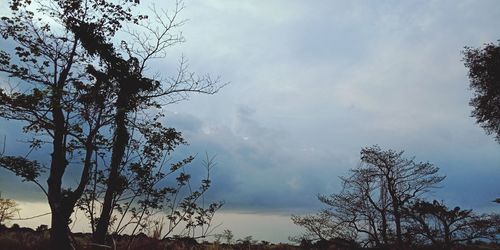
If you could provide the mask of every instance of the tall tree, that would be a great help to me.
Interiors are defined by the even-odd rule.
[[[357,232],[367,245],[382,247],[395,244],[398,249],[405,249],[403,240],[405,215],[409,205],[418,198],[441,182],[445,177],[438,175],[438,168],[427,162],[415,162],[413,158],[404,158],[404,151],[382,150],[378,145],[361,149],[361,164],[356,168],[351,170],[349,176],[341,178],[343,182],[343,190],[339,193],[326,196],[321,194],[318,199],[326,205],[331,225],[345,225],[349,230],[343,229],[347,234],[350,230]]]
[[[150,44],[144,45],[145,41],[136,36],[132,37],[137,39],[130,44],[122,41],[121,46],[126,52],[127,59],[115,49],[114,45],[107,40],[106,34],[102,32],[101,27],[93,23],[80,22],[71,27],[72,31],[82,39],[82,45],[91,56],[98,56],[103,66],[100,70],[89,66],[88,71],[95,79],[99,85],[109,86],[109,92],[116,92],[116,98],[113,104],[115,108],[113,118],[114,131],[109,169],[101,214],[98,220],[94,234],[94,241],[98,244],[103,244],[108,230],[113,210],[116,194],[123,192],[121,181],[121,171],[125,158],[125,151],[130,141],[130,131],[136,124],[128,117],[133,113],[136,117],[138,112],[161,106],[165,104],[160,98],[170,97],[169,102],[173,100],[178,101],[171,95],[180,93],[197,92],[209,94],[215,93],[218,89],[210,79],[200,79],[186,78],[184,68],[180,69],[179,75],[174,82],[166,86],[154,79],[143,76],[145,69],[150,58],[158,56],[166,47],[171,46],[183,40],[182,37],[168,36],[172,29],[181,24],[175,19],[183,6],[178,2],[172,16],[166,15],[166,22],[162,22],[159,13],[153,12],[160,26],[155,29],[149,26],[144,26],[156,39]],[[164,128],[160,123],[152,123],[156,131],[148,128],[149,124],[144,123],[136,130],[146,138],[148,147],[142,152],[149,161],[147,165],[154,165],[154,162],[161,159],[161,151],[166,150],[168,154],[178,145],[184,142],[180,134],[173,129]],[[133,50],[133,46],[141,43],[144,50]]]
[[[75,204],[81,195],[88,181],[92,156],[98,146],[99,129],[109,124],[110,110],[106,104],[107,94],[97,86],[89,86],[85,68],[92,61],[82,47],[80,37],[71,33],[70,27],[77,21],[100,22],[107,35],[113,36],[120,27],[118,20],[135,20],[122,5],[104,4],[98,1],[53,1],[34,4],[30,1],[18,0],[10,2],[11,16],[2,18],[0,29],[3,38],[16,45],[11,53],[1,50],[0,55],[0,72],[4,72],[11,80],[17,79],[16,88],[0,89],[0,117],[26,122],[23,131],[35,134],[30,146],[34,149],[41,147],[43,142],[48,141],[51,145],[52,151],[46,189],[37,180],[43,170],[39,164],[24,157],[2,157],[2,166],[11,170],[25,179],[37,183],[47,195],[52,214],[51,229],[51,246],[55,249],[68,249],[70,245],[68,222]],[[76,156],[83,156],[81,178],[76,188],[64,187],[62,181],[70,160]],[[48,16],[54,20],[47,20]],[[55,23],[61,26],[54,27]]]
[[[469,69],[470,88],[475,92],[469,104],[473,107],[472,115],[480,126],[484,128],[487,133],[494,135],[496,140],[500,143],[500,40],[498,45],[493,43],[485,44],[483,48],[473,48],[467,47],[463,50],[465,66]]]
[[[438,175],[439,168],[427,162],[415,162],[413,158],[409,159],[403,157],[404,151],[383,150],[378,146],[373,146],[362,149],[361,154],[361,159],[367,170],[371,172],[380,179],[379,185],[383,193],[387,192],[390,202],[392,210],[391,211],[396,229],[396,243],[400,249],[403,247],[402,226],[402,219],[404,211],[407,205],[414,199],[433,188],[446,177]]]
[[[44,170],[39,163],[25,157],[3,156],[0,165],[41,187],[46,194],[52,211],[51,244],[54,249],[70,249],[68,222],[76,203],[83,193],[90,179],[90,171],[96,163],[95,157],[104,155],[111,158],[107,179],[109,194],[104,198],[106,202],[98,231],[105,235],[113,206],[111,201],[119,189],[120,172],[125,150],[129,145],[129,126],[133,125],[129,117],[143,111],[187,98],[188,92],[215,93],[220,88],[209,78],[197,78],[186,70],[185,64],[181,64],[176,76],[163,81],[143,76],[148,61],[164,55],[164,50],[175,43],[183,41],[182,37],[169,32],[183,23],[174,22],[177,12],[165,21],[157,14],[162,30],[140,23],[148,17],[144,15],[133,16],[131,8],[134,4],[97,0],[44,1],[33,3],[29,0],[12,0],[10,4],[11,16],[1,18],[0,31],[4,39],[16,45],[14,50],[0,52],[0,71],[11,79],[17,79],[15,87],[8,90],[0,88],[0,117],[26,122],[23,130],[36,136],[29,147],[36,149],[48,142],[52,149],[46,189],[38,180]],[[64,186],[62,182],[69,164],[82,166],[81,177],[76,187]],[[114,45],[116,33],[123,28],[125,22],[151,32],[148,37],[132,29],[128,34],[132,42],[121,41],[118,46]],[[164,146],[174,146],[181,142],[180,134],[171,129],[165,128],[169,136],[160,144]],[[110,149],[111,155],[105,154]]]

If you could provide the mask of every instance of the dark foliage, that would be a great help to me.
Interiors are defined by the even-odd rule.
[[[469,70],[470,88],[474,91],[474,95],[469,104],[473,107],[472,116],[476,118],[477,123],[483,127],[487,133],[495,136],[496,140],[500,143],[500,41],[499,44],[488,43],[482,48],[472,48],[466,47],[463,52],[465,65]]]
[[[408,241],[415,245],[432,245],[444,249],[451,249],[455,246],[475,240],[482,240],[495,242],[500,236],[500,223],[498,215],[475,215],[472,210],[465,210],[458,207],[450,209],[442,202],[434,201],[432,202],[422,201],[418,201],[408,208],[406,216],[409,218],[407,225],[407,233]]]
[[[170,33],[182,24],[176,18],[183,5],[178,1],[173,16],[154,14],[158,27],[152,27],[154,22],[142,22],[148,15],[133,15],[131,8],[136,5],[125,2],[115,3],[103,0],[66,0],[35,3],[29,0],[11,0],[10,5],[11,15],[1,18],[0,35],[16,45],[12,51],[0,51],[0,72],[19,82],[10,89],[0,89],[0,117],[24,122],[24,132],[32,134],[35,138],[29,143],[30,150],[37,150],[47,145],[52,150],[46,187],[37,180],[41,171],[38,163],[26,157],[8,156],[2,155],[0,165],[29,181],[36,183],[46,193],[52,213],[51,240],[54,249],[69,249],[71,244],[68,225],[76,203],[87,190],[98,192],[97,188],[89,188],[89,183],[104,185],[105,194],[102,198],[103,209],[101,215],[93,218],[92,223],[97,242],[102,242],[108,230],[113,212],[117,207],[118,197],[128,189],[137,190],[149,188],[140,199],[128,203],[156,209],[159,196],[168,194],[167,190],[152,186],[159,176],[154,176],[162,166],[162,157],[169,154],[177,145],[185,143],[180,133],[149,116],[165,105],[187,99],[190,92],[214,94],[222,87],[208,77],[197,77],[188,71],[184,60],[173,77],[161,80],[145,76],[144,71],[151,59],[162,57],[166,48],[183,41],[182,36]],[[62,181],[69,165],[81,166],[81,175],[76,187],[64,187]],[[141,149],[146,161],[138,163],[129,160],[127,153],[133,150],[137,142],[146,144]],[[116,46],[116,32],[123,30],[124,24],[136,25],[137,29],[126,31],[130,34],[129,41],[122,41]],[[184,206],[189,208],[200,196],[201,191],[190,194]],[[126,178],[126,169],[130,176],[140,177],[144,183],[128,183],[139,178]],[[199,211],[214,212],[220,204]],[[189,176],[184,173],[178,177],[186,184]],[[200,190],[208,189],[209,180],[204,180]],[[98,166],[98,159],[109,163]],[[98,195],[92,195],[89,199],[94,202]],[[152,36],[152,41],[143,38]],[[134,131],[141,135],[134,137]],[[179,164],[188,164],[189,160]],[[145,140],[137,140],[140,136]]]

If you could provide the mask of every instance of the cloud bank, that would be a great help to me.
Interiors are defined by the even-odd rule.
[[[188,42],[171,50],[166,59],[156,61],[149,70],[167,75],[175,71],[176,63],[182,54],[189,58],[192,71],[220,76],[231,84],[214,96],[193,96],[189,101],[166,107],[166,123],[182,131],[190,145],[179,150],[176,154],[216,155],[218,165],[213,171],[213,188],[209,197],[226,201],[226,210],[283,213],[312,211],[320,206],[315,194],[337,192],[340,188],[339,177],[359,163],[359,152],[362,147],[376,144],[397,150],[406,150],[407,156],[433,163],[448,177],[434,195],[453,204],[480,209],[491,209],[491,200],[499,195],[500,186],[495,177],[500,176],[500,146],[484,133],[470,116],[467,72],[461,60],[463,46],[478,46],[499,39],[500,3],[496,1],[357,1],[353,2],[327,1],[263,1],[239,2],[226,0],[186,1],[187,7],[182,15],[190,21],[182,28]],[[3,172],[0,176],[0,189],[17,199],[34,196],[15,195],[20,192],[29,193],[31,189],[17,183]],[[19,124],[1,120],[0,133],[9,135],[9,142],[21,138]],[[22,152],[22,145],[9,143],[9,152]],[[40,157],[47,157],[48,152],[40,152]]]

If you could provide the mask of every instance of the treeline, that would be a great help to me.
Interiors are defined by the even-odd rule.
[[[421,247],[428,247],[440,249],[452,249],[457,246],[471,244],[476,241],[481,241],[498,244],[500,237],[500,214],[476,214],[470,209],[463,209],[459,207],[448,207],[444,201],[435,200],[431,201],[425,200],[426,194],[433,189],[438,187],[445,177],[439,174],[439,168],[428,162],[418,162],[413,158],[406,158],[403,151],[383,150],[378,145],[361,149],[361,164],[357,167],[350,170],[350,174],[340,178],[343,184],[342,192],[329,195],[319,195],[318,199],[327,207],[317,214],[301,216],[293,215],[292,219],[294,223],[305,228],[306,234],[290,238],[304,246],[313,246],[315,242],[335,242],[353,247],[372,247],[384,249],[417,249]]]

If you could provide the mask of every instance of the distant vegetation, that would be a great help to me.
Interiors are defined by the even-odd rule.
[[[0,225],[4,224],[5,222],[10,220],[14,218],[19,211],[18,205],[14,200],[5,198],[2,198],[1,193],[0,194]]]
[[[158,250],[169,249],[190,250],[194,249],[219,250],[286,250],[286,249],[295,250],[303,249],[318,250],[329,249],[334,250],[389,249],[398,249],[393,247],[377,247],[375,248],[363,247],[357,242],[340,238],[324,239],[312,242],[310,241],[302,241],[299,245],[282,243],[272,243],[265,241],[258,241],[249,236],[242,239],[233,240],[229,243],[224,240],[207,241],[200,239],[196,240],[188,237],[176,237],[164,239],[156,239],[145,234],[141,233],[133,236],[127,235],[111,235],[112,239],[110,246],[105,249],[116,249],[139,250],[143,249]],[[29,250],[34,249],[45,250],[51,249],[49,240],[50,236],[48,229],[45,227],[41,227],[35,230],[28,228],[23,228],[15,224],[9,228],[0,225],[0,250]],[[500,249],[498,243],[479,241],[471,241],[452,248],[452,249],[469,250],[489,250]],[[75,248],[84,250],[95,248],[90,244],[92,241],[92,234],[72,233],[72,238]],[[415,247],[406,249],[420,249],[424,250],[443,249],[435,245]]]

